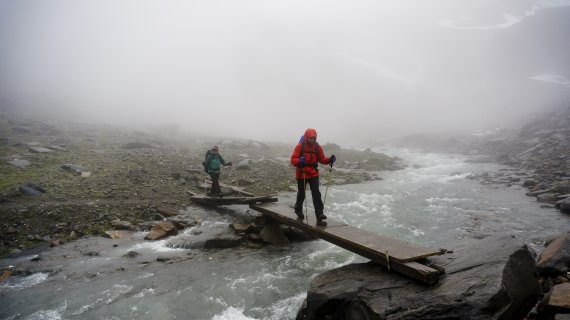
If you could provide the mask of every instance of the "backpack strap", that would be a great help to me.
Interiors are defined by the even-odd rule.
[[[212,149],[211,149],[207,151],[204,162],[205,163],[208,165],[209,165],[213,157],[212,154],[213,153]]]
[[[319,145],[318,142],[315,142],[315,152],[317,161],[317,165],[318,167],[319,155],[319,149],[318,151],[319,147],[318,149]]]

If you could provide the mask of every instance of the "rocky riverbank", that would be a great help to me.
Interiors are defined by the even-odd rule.
[[[421,134],[407,136],[396,142],[396,146],[420,148],[425,151],[434,152],[456,153],[470,155],[474,161],[503,163],[512,167],[497,174],[487,174],[472,177],[480,180],[484,183],[494,183],[509,186],[516,184],[528,189],[527,195],[536,197],[537,201],[545,203],[545,207],[555,207],[566,213],[570,213],[570,107],[564,107],[544,113],[520,128],[510,129],[504,128],[478,132],[473,134],[460,134],[454,136]]]
[[[40,121],[0,114],[0,150],[2,154],[0,192],[0,229],[2,253],[17,255],[19,251],[36,246],[56,245],[89,235],[119,238],[132,235],[133,231],[148,231],[147,241],[174,234],[183,229],[200,224],[203,218],[194,213],[187,192],[204,193],[204,174],[200,165],[206,149],[219,144],[223,156],[235,164],[222,172],[222,182],[236,186],[256,195],[261,195],[290,190],[294,186],[293,169],[288,162],[293,145],[244,140],[187,137],[173,130],[135,131],[123,128]],[[536,254],[521,241],[511,237],[490,238],[468,247],[457,248],[455,252],[427,262],[446,269],[446,274],[437,286],[425,287],[372,264],[352,265],[325,273],[314,280],[299,318],[363,319],[404,318],[469,318],[473,319],[520,318],[553,319],[568,311],[567,287],[570,245],[566,234],[549,242],[536,263]],[[526,186],[538,198],[544,194],[545,205],[554,205],[553,200],[564,195],[568,174],[568,139],[563,126],[547,134],[531,125],[514,140],[484,140],[458,148],[479,161],[499,161],[512,166],[498,173],[471,177],[486,183]],[[333,144],[322,145],[327,154],[334,153],[339,160],[332,184],[356,183],[379,178],[378,171],[399,169],[403,166],[400,160],[370,151],[347,150]],[[228,229],[216,234],[202,234],[191,239],[177,238],[166,245],[173,248],[211,248],[228,247],[257,248],[271,241],[259,235],[264,223],[253,216],[239,218]],[[286,240],[310,240],[294,229],[285,228]],[[27,271],[23,269],[3,270],[2,278]]]
[[[545,247],[539,256],[523,242],[512,236],[489,237],[440,257],[426,259],[425,263],[445,272],[444,276],[436,286],[426,286],[397,275],[382,267],[371,263],[351,265],[324,273],[313,280],[304,304],[298,315],[298,319],[550,319],[567,319],[570,312],[570,234],[563,234],[546,242]],[[500,130],[472,135],[465,135],[448,138],[422,135],[410,136],[399,141],[397,145],[401,147],[421,147],[424,151],[466,154],[476,161],[502,163],[511,166],[497,173],[468,176],[485,184],[502,185],[506,187],[519,185],[528,189],[527,195],[535,197],[547,207],[560,209],[561,214],[570,213],[570,106],[548,113],[525,125],[519,130]]]
[[[159,221],[170,219],[180,210],[191,206],[188,191],[203,193],[206,176],[201,167],[205,151],[217,144],[225,159],[234,163],[234,167],[227,167],[222,173],[221,182],[238,187],[255,195],[274,194],[281,191],[295,190],[294,169],[289,163],[290,154],[298,137],[290,144],[266,143],[258,141],[185,136],[175,128],[152,128],[142,131],[110,126],[69,123],[26,118],[2,110],[0,114],[0,217],[0,256],[12,253],[48,242],[54,245],[88,235],[108,236],[106,232],[114,229],[147,230]],[[404,166],[401,160],[367,150],[363,151],[349,150],[334,144],[324,144],[323,148],[328,156],[333,153],[339,158],[331,184],[347,184],[380,179],[379,170],[396,170]],[[183,223],[178,221],[179,227],[184,228]]]

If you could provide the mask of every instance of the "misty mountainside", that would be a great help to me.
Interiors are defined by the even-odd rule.
[[[524,172],[523,178],[514,176],[489,177],[489,176],[477,177],[490,183],[499,182],[509,186],[514,183],[519,184],[529,189],[528,196],[536,196],[538,201],[551,204],[565,212],[570,211],[569,199],[570,189],[570,107],[562,107],[538,115],[533,119],[519,128],[508,129],[504,128],[472,134],[444,135],[417,134],[403,137],[394,144],[401,147],[419,148],[424,151],[466,154],[471,156],[471,161],[480,162],[496,162],[512,166]]]
[[[522,127],[518,138],[525,148],[513,156],[514,162],[522,168],[531,169],[538,173],[546,183],[552,183],[560,180],[569,182],[570,178],[570,107],[565,107],[543,114],[535,120]],[[566,192],[570,194],[570,187]]]
[[[281,191],[296,190],[295,169],[290,163],[290,157],[299,137],[293,137],[290,144],[237,139],[185,135],[175,126],[160,126],[138,130],[110,125],[64,122],[22,116],[10,110],[0,110],[0,216],[0,240],[3,254],[15,248],[25,248],[46,240],[57,239],[64,241],[84,235],[103,235],[116,220],[126,221],[137,228],[145,229],[150,221],[162,218],[157,210],[165,205],[176,210],[190,206],[189,191],[203,194],[210,181],[201,164],[207,150],[218,145],[222,156],[234,165],[222,170],[220,182],[238,187],[255,195],[274,194]],[[396,170],[405,166],[402,160],[368,150],[362,151],[347,149],[335,144],[323,144],[325,155],[335,154],[338,159],[331,184],[346,184],[381,179],[381,170]],[[320,183],[327,183],[325,168]]]
[[[417,133],[404,136],[391,143],[398,147],[416,148],[426,152],[439,152],[487,156],[489,161],[502,161],[508,163],[519,163],[528,159],[532,155],[543,155],[550,152],[556,152],[561,153],[558,157],[566,158],[565,152],[570,141],[570,107],[562,107],[546,112],[538,113],[534,118],[519,127],[502,127],[487,129],[469,133],[462,132],[452,133]]]

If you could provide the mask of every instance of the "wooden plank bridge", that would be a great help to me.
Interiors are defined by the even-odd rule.
[[[414,245],[404,241],[380,235],[333,220],[329,218],[326,226],[318,226],[315,219],[307,221],[298,219],[293,210],[289,207],[273,203],[250,203],[250,208],[260,212],[266,216],[281,223],[297,228],[369,259],[392,270],[428,284],[434,284],[438,282],[441,272],[418,262],[427,257],[440,254],[443,252]]]
[[[222,205],[247,204],[258,203],[270,202],[274,202],[278,201],[278,198],[270,195],[266,196],[260,196],[254,197],[234,196],[212,197],[201,194],[199,194],[188,192],[192,201],[206,205],[211,205],[215,206]]]
[[[433,284],[437,283],[442,272],[421,263],[424,258],[443,253],[439,250],[435,250],[415,245],[408,242],[376,234],[372,232],[351,226],[328,218],[326,226],[317,225],[316,219],[306,220],[300,220],[290,207],[277,204],[278,199],[273,196],[260,196],[256,197],[250,196],[240,190],[232,192],[239,194],[236,196],[231,195],[220,197],[211,197],[194,193],[189,191],[191,200],[206,205],[218,205],[249,204],[249,207],[263,214],[270,219],[296,228],[369,259],[389,269],[428,284]]]

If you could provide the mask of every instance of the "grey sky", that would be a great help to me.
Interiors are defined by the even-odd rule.
[[[377,1],[294,0],[290,1],[264,0],[235,1],[225,0],[192,1],[124,0],[0,0],[0,95],[21,106],[35,106],[87,120],[139,125],[177,123],[192,132],[268,140],[294,141],[308,127],[316,127],[322,141],[348,142],[373,139],[420,131],[471,129],[486,125],[511,121],[536,110],[570,103],[570,1],[491,0]]]

